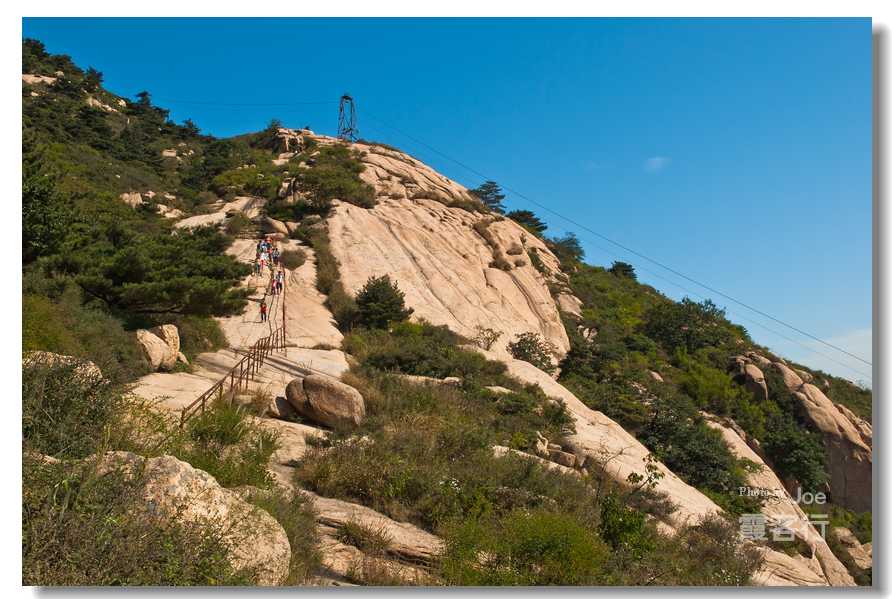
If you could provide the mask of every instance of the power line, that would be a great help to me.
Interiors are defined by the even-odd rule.
[[[524,200],[560,218],[576,227],[584,230],[611,244],[616,246],[629,253],[654,264],[659,267],[726,299],[824,345],[849,356],[871,367],[872,363],[859,356],[788,323],[697,280],[657,260],[624,245],[562,214],[506,185],[501,185],[504,189]],[[477,170],[446,154],[370,113],[366,110],[365,115],[392,129],[435,153],[486,180],[491,178]]]
[[[597,237],[690,282],[734,303],[786,327],[806,337],[853,358],[872,367],[872,363],[859,356],[788,323],[693,278],[663,263],[612,239],[568,217],[506,185],[502,185],[503,188],[520,198]],[[158,98],[161,102],[212,106],[235,107],[291,107],[299,105],[331,105],[339,103],[339,100],[301,101],[294,101],[286,103],[226,103],[214,101],[195,101]],[[450,156],[408,133],[365,110],[365,114],[378,122],[485,180],[491,179],[487,175]],[[759,326],[812,352],[822,356],[863,376],[870,376],[851,367],[761,324],[748,318],[740,317]],[[705,297],[639,266],[639,269],[676,286],[699,297]]]
[[[153,101],[158,101],[167,104],[187,104],[205,106],[214,106],[238,108],[257,107],[288,107],[312,105],[329,105],[338,104],[337,100],[331,101],[327,100],[313,101],[299,101],[284,103],[235,103],[211,101],[189,100],[183,100],[153,97]]]

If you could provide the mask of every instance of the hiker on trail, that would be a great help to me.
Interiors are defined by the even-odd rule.
[[[260,275],[261,273],[262,265],[260,261],[258,256],[254,263],[254,271],[255,275]]]
[[[260,310],[261,322],[266,322],[267,320],[267,305],[265,301],[266,300],[261,300],[260,305]]]
[[[272,260],[273,266],[277,267],[279,263],[280,253],[278,247],[274,247],[272,251]]]
[[[276,277],[276,282],[275,282],[277,289],[277,293],[280,294],[282,293],[284,286],[285,271],[282,269],[277,272]]]

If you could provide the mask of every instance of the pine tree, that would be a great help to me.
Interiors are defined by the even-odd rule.
[[[387,274],[380,277],[370,277],[366,283],[356,296],[357,314],[356,324],[370,328],[386,328],[389,323],[402,321],[408,318],[414,310],[405,308],[404,294],[399,289],[396,283],[392,281]]]
[[[477,188],[469,191],[478,198],[491,210],[503,215],[505,211],[501,201],[504,200],[505,196],[500,187],[496,182],[490,180],[485,182]]]

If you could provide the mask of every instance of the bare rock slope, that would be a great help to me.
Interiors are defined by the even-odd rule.
[[[491,216],[447,205],[454,202],[473,202],[466,189],[403,154],[375,147],[357,145],[366,168],[361,176],[378,191],[378,205],[371,210],[340,203],[328,221],[332,252],[341,264],[341,277],[347,290],[354,293],[371,277],[387,274],[396,279],[416,317],[445,326],[472,339],[478,327],[490,328],[503,334],[492,348],[505,357],[504,347],[519,333],[534,332],[551,342],[561,355],[569,349],[569,342],[560,318],[558,306],[549,291],[548,283],[559,271],[559,263],[543,242],[509,219],[495,219]],[[535,267],[535,262],[541,264],[545,275]]]

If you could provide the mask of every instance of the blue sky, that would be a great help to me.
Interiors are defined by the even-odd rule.
[[[871,20],[557,19],[544,20],[420,19],[24,19],[24,35],[41,39],[52,52],[70,54],[78,64],[101,69],[109,90],[128,97],[146,88],[177,122],[190,117],[206,132],[224,136],[260,129],[272,118],[328,134],[337,130],[337,98],[346,90],[356,98],[361,136],[397,145],[469,187],[481,183],[481,178],[402,134],[406,133],[565,216],[761,310],[872,361],[871,211],[872,207]],[[508,207],[533,209],[544,216],[554,234],[576,231],[594,265],[622,258],[638,266],[639,277],[670,296],[712,297],[760,342],[793,359],[854,379],[870,381],[870,367],[825,347],[677,277],[509,194]],[[805,348],[827,354],[848,368]]]

